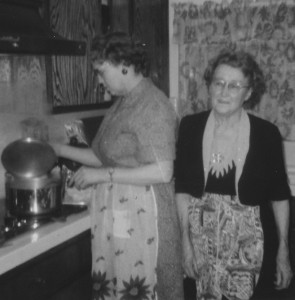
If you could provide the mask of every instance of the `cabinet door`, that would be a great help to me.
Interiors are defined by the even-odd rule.
[[[50,300],[91,300],[91,291],[92,291],[90,271],[89,273],[82,276],[64,288],[60,290],[55,294],[49,298],[47,299]]]
[[[168,15],[168,0],[151,0],[147,1],[143,0],[132,0],[132,33],[135,37],[140,39],[147,44],[151,61],[151,77],[155,84],[165,92],[168,97],[169,95],[169,32],[168,28],[169,24]]]
[[[49,95],[52,99],[53,107],[53,112],[62,112],[76,108],[83,110],[91,105],[96,105],[100,103],[99,94],[95,91],[96,83],[96,78],[92,69],[91,54],[91,44],[93,37],[101,32],[101,2],[96,0],[49,0],[49,12],[50,24],[53,30],[62,36],[71,40],[78,40],[86,43],[86,56],[53,56],[51,60],[51,71],[48,65],[48,85]]]
[[[150,75],[155,84],[165,92],[168,97],[169,93],[169,21],[168,16],[169,0],[111,0],[109,5],[111,5],[111,30],[119,30],[127,32],[135,38],[145,43],[147,46],[151,61],[151,70]]]
[[[109,20],[109,30],[114,31],[124,31],[122,32],[130,33],[132,29],[131,27],[132,25],[132,4],[133,0],[110,0],[108,1],[108,5],[110,8],[110,12],[109,17],[110,15],[111,20]]]
[[[90,230],[89,230],[41,255],[17,268],[8,272],[0,277],[0,299],[11,300],[17,300],[21,299],[30,300],[59,300],[90,299],[91,293],[91,245]]]

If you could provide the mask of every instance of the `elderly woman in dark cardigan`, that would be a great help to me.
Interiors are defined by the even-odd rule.
[[[276,289],[284,289],[290,284],[292,273],[290,266],[288,240],[290,191],[284,165],[281,136],[276,126],[267,121],[247,113],[244,108],[251,108],[258,103],[265,90],[265,84],[261,70],[253,58],[245,52],[226,52],[220,54],[206,70],[205,77],[211,102],[211,110],[184,117],[180,124],[175,167],[175,180],[176,196],[182,231],[183,257],[183,265],[186,275],[196,279],[197,299],[250,299],[261,272],[262,264],[266,257],[274,259],[274,284]],[[278,247],[273,251],[277,257],[267,254],[267,244],[278,234]],[[268,222],[273,215],[276,231],[269,237],[264,219]]]

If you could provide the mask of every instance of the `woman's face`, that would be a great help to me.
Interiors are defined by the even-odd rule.
[[[109,93],[116,96],[123,95],[125,92],[125,88],[124,81],[125,77],[122,73],[122,65],[118,65],[118,66],[106,61],[100,64],[96,64],[94,65],[94,69],[98,71],[98,74],[102,80],[105,87]]]
[[[225,64],[220,64],[216,69],[211,83],[209,89],[209,94],[211,101],[212,109],[220,115],[228,117],[240,112],[242,108],[244,102],[250,97],[252,89],[248,85],[248,80],[243,73],[239,68],[235,68]]]

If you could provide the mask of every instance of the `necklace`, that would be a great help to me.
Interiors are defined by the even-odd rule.
[[[212,153],[211,156],[211,160],[212,164],[219,164],[223,162],[225,158],[223,154],[219,152],[220,153]]]
[[[216,177],[223,176],[232,168],[235,162],[237,153],[237,143],[238,133],[236,128],[232,128],[225,130],[221,130],[215,129],[214,136],[212,144],[211,149],[210,161],[209,166],[212,172]]]
[[[245,162],[247,154],[249,150],[250,128],[250,123],[248,115],[245,110],[242,109],[241,117],[239,121],[232,127],[236,127],[237,134],[236,145],[235,166],[236,166],[235,177],[235,183],[237,194],[239,193],[238,181],[240,179]],[[208,177],[209,172],[212,165],[211,158],[212,148],[216,126],[215,118],[213,112],[211,111],[208,118],[204,133],[202,144],[203,148],[202,152],[204,173],[205,177],[205,184],[206,184]]]

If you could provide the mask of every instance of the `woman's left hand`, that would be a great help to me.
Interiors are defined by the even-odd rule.
[[[102,182],[105,176],[104,175],[102,171],[102,169],[82,166],[82,167],[77,170],[70,180],[69,183],[70,186],[74,186],[78,189],[84,189],[90,186],[91,185],[96,184]]]
[[[275,288],[279,290],[287,288],[290,284],[293,277],[293,273],[291,267],[289,257],[289,252],[286,246],[280,246],[278,250],[278,252],[276,260],[276,273]]]

